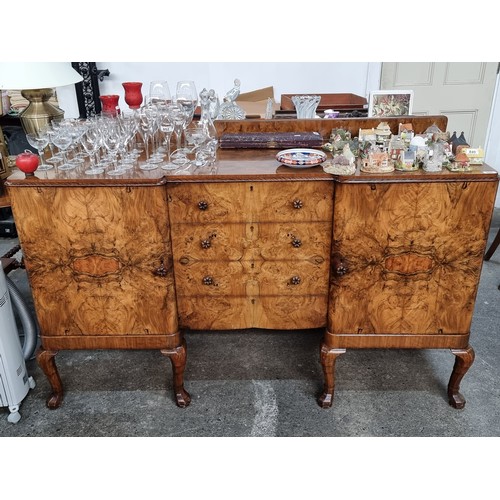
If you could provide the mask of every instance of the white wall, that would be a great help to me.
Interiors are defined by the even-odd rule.
[[[143,81],[143,94],[147,94],[150,81],[164,79],[168,81],[171,92],[174,95],[176,82],[180,80],[194,80],[199,92],[204,88],[213,89],[222,97],[232,87],[235,77],[241,80],[241,93],[273,85],[275,98],[278,103],[282,93],[351,93],[367,97],[370,91],[379,88],[381,63],[355,62],[281,63],[265,62],[261,63],[249,62],[194,62],[184,63],[180,62],[160,63],[96,62],[98,69],[108,69],[111,75],[100,82],[100,94],[120,94],[120,106],[125,109],[123,82],[130,81]],[[78,117],[79,113],[74,88],[72,86],[57,89],[59,102],[67,117]]]

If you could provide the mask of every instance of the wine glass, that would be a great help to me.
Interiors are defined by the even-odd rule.
[[[207,161],[207,157],[206,153],[202,150],[202,145],[204,145],[208,138],[206,127],[197,123],[192,122],[186,129],[185,133],[188,146],[192,146],[189,152],[190,155],[195,155],[194,159],[189,163],[197,167],[205,165]]]
[[[97,165],[97,153],[101,145],[101,135],[97,127],[90,126],[84,133],[80,138],[80,142],[83,147],[88,154],[90,159],[91,165],[89,169],[85,170],[85,174],[89,175],[93,175],[100,174],[104,172],[104,167]]]
[[[195,110],[198,102],[198,95],[196,87],[193,81],[182,80],[182,81],[177,82],[175,100],[176,104],[187,112],[188,118],[184,126],[184,130],[189,124],[193,119]]]
[[[48,146],[49,142],[49,137],[47,133],[42,131],[38,133],[27,133],[26,138],[29,144],[37,150],[40,157],[41,163],[38,168],[39,171],[45,171],[54,167],[46,163],[44,156],[44,149]]]
[[[188,112],[183,108],[176,104],[170,107],[169,113],[174,127],[174,132],[176,136],[176,149],[180,150],[182,146],[182,135],[185,127],[187,126],[189,118]]]
[[[150,82],[149,98],[149,102],[153,104],[163,103],[167,103],[171,101],[171,96],[167,80],[157,80]]]
[[[65,127],[59,127],[55,132],[52,138],[53,143],[61,152],[63,159],[63,163],[57,168],[60,170],[69,170],[73,169],[77,166],[68,162],[66,152],[73,142],[73,138]]]
[[[107,171],[107,174],[115,176],[116,175],[122,175],[125,171],[124,169],[118,166],[117,157],[120,145],[121,138],[120,135],[121,133],[117,121],[113,119],[109,119],[108,123],[107,123],[102,137],[103,143],[108,153],[111,158],[114,165],[113,169]]]

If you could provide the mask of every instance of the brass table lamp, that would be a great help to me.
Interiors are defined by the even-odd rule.
[[[82,76],[67,62],[0,62],[0,89],[7,90],[21,90],[21,95],[29,101],[29,105],[19,115],[25,133],[37,133],[47,127],[52,120],[61,120],[64,116],[64,111],[47,101],[52,97],[54,88],[77,83],[83,80]]]

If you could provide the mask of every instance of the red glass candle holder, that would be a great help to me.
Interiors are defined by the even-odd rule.
[[[125,91],[125,95],[124,97],[126,102],[130,109],[139,109],[141,105],[143,100],[143,96],[141,91],[142,87],[142,82],[125,82],[121,84],[123,85]]]
[[[35,154],[28,150],[23,151],[25,152],[18,154],[15,161],[17,167],[23,172],[24,172],[26,177],[30,176],[34,176],[34,173],[37,169],[39,165],[39,156]]]
[[[103,113],[109,116],[116,116],[119,112],[119,108],[118,103],[119,99],[119,95],[101,95],[100,98],[102,105],[102,113]]]

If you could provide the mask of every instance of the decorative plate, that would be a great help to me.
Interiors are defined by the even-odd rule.
[[[306,168],[318,165],[326,160],[327,157],[325,153],[321,151],[312,149],[295,148],[281,151],[276,155],[276,160],[287,166],[295,168]]]

